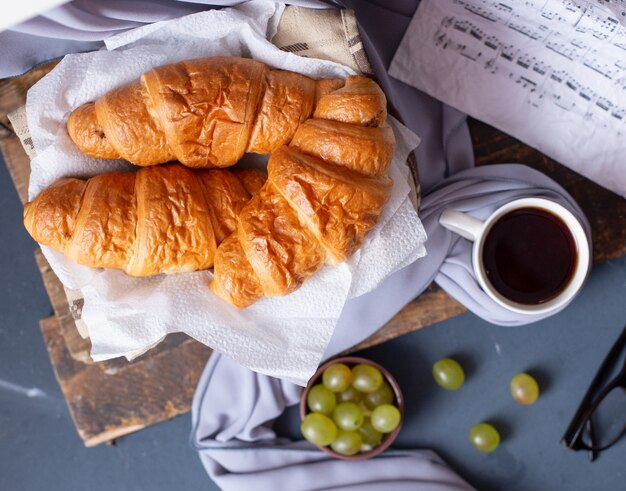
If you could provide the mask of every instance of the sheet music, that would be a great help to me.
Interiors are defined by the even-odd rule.
[[[506,0],[423,0],[392,62],[390,74],[475,117],[502,129],[577,171],[626,197],[626,0]]]

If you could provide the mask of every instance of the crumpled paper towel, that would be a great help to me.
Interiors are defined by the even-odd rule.
[[[376,287],[386,276],[424,255],[425,232],[408,196],[406,156],[419,142],[418,137],[390,117],[398,144],[390,172],[394,185],[391,198],[377,227],[371,231],[361,249],[347,262],[335,267],[324,267],[299,290],[289,296],[264,299],[242,312],[220,301],[207,287],[212,275],[210,271],[139,278],[129,277],[121,271],[89,268],[75,264],[61,254],[46,247],[42,249],[52,268],[67,288],[82,289],[85,299],[82,316],[89,330],[94,361],[130,355],[158,343],[167,333],[182,331],[252,370],[304,385],[316,368],[329,340],[345,302]],[[235,8],[209,11],[139,28],[107,40],[108,50],[66,56],[55,69],[29,90],[26,108],[30,131],[38,155],[32,162],[29,192],[30,199],[59,178],[66,176],[87,177],[106,172],[133,169],[132,165],[122,161],[108,161],[90,158],[80,152],[69,138],[65,125],[71,110],[117,86],[132,81],[154,66],[202,56],[225,55],[252,57],[275,67],[301,73],[315,78],[348,76],[352,70],[332,62],[301,57],[281,51],[268,41],[274,34],[284,6],[263,1],[254,1]]]

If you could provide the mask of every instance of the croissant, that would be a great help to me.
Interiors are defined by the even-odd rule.
[[[236,178],[224,170],[192,171],[178,165],[141,168],[136,174],[106,174],[87,181],[63,180],[42,193],[25,210],[25,226],[36,240],[62,251],[77,262],[92,266],[120,268],[137,276],[214,267],[214,278],[209,287],[222,299],[241,309],[264,297],[292,293],[325,264],[334,265],[351,257],[378,221],[393,186],[387,172],[396,146],[393,132],[386,122],[386,99],[378,84],[362,76],[317,81],[291,72],[270,69],[262,63],[249,59],[218,57],[192,60],[155,68],[137,81],[109,92],[95,102],[82,105],[71,114],[67,124],[68,133],[80,149],[95,158],[124,159],[145,167],[176,159],[188,167],[223,167],[235,164],[246,152],[271,153],[266,181],[251,172]]]
[[[264,296],[286,295],[296,290],[325,264],[336,264],[349,258],[361,245],[368,231],[377,223],[390,194],[392,182],[387,173],[395,148],[394,132],[386,123],[386,99],[378,84],[364,77],[348,77],[345,86],[321,97],[312,117],[298,127],[289,145],[281,147],[271,155],[268,165],[268,178],[262,188],[243,208],[238,216],[236,230],[220,244],[216,253],[211,290],[228,303],[239,308],[245,308]]]
[[[194,171],[178,164],[169,164],[163,166],[143,168],[136,172],[116,172],[99,175],[86,180],[71,178],[61,179],[43,191],[32,202],[25,204],[24,221],[26,229],[37,242],[62,252],[70,259],[85,266],[123,269],[128,275],[145,276],[161,273],[186,272],[210,268],[213,264],[217,246],[236,229],[237,215],[253,194],[259,191],[265,179],[258,172],[244,169],[235,173],[221,169]]]
[[[76,145],[89,156],[105,159],[124,159],[142,167],[177,160],[186,166],[195,168],[224,167],[233,165],[247,152],[267,154],[290,142],[300,124],[312,114],[323,95],[343,86],[343,80],[333,79],[314,80],[293,72],[271,69],[261,62],[250,59],[227,57],[211,57],[180,62],[155,68],[143,74],[140,80],[110,91],[96,101],[85,104],[72,112],[67,123],[69,135]]]

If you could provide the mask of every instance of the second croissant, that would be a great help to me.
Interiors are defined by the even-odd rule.
[[[337,79],[324,79],[317,81],[298,73],[271,69],[262,62],[250,59],[231,57],[207,57],[157,67],[145,73],[139,80],[112,90],[93,102],[87,103],[73,111],[68,120],[67,127],[70,137],[79,148],[90,156],[105,159],[123,159],[142,167],[176,160],[189,167],[198,168],[225,167],[233,165],[247,152],[267,154],[290,142],[300,124],[312,115],[315,110],[324,111],[317,105],[322,96],[343,86],[345,81]]]

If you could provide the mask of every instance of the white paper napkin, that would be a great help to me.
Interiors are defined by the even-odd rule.
[[[394,181],[392,195],[379,224],[368,236],[360,251],[345,264],[322,269],[298,291],[288,296],[264,299],[243,311],[230,307],[215,296],[207,287],[212,275],[209,271],[142,278],[129,277],[120,271],[82,267],[68,260],[62,254],[44,247],[44,254],[55,272],[67,287],[82,289],[85,299],[82,317],[88,327],[94,361],[132,354],[155,344],[168,333],[182,331],[253,370],[304,385],[317,366],[347,299],[371,290],[392,272],[424,255],[425,232],[408,196],[406,156],[419,142],[418,136],[390,118],[398,143],[390,173]],[[105,161],[86,157],[69,139],[65,125],[71,110],[117,86],[135,79],[154,66],[201,56],[224,55],[252,57],[278,68],[295,71],[315,78],[348,76],[352,70],[332,62],[301,57],[281,51],[268,41],[274,33],[284,6],[259,0],[231,9],[209,11],[140,28],[107,40],[110,51],[70,55],[29,91],[26,107],[30,129],[37,155],[32,164],[29,193],[30,200],[57,179],[66,176],[86,177],[106,172],[132,168],[130,164],[120,161]]]

